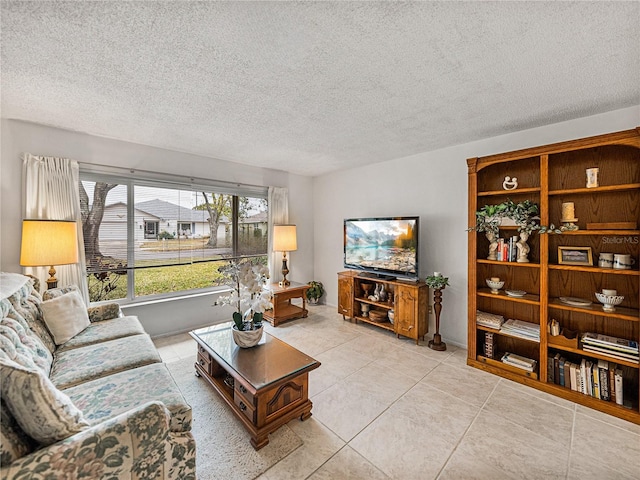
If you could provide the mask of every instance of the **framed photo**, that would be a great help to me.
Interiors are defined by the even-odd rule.
[[[558,246],[558,264],[573,265],[592,266],[592,252],[591,247],[580,247]]]

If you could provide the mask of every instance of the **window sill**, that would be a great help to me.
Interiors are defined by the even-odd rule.
[[[124,300],[116,301],[121,307],[124,310],[130,307],[137,307],[184,300],[199,297],[226,294],[231,291],[229,287],[201,292],[195,292],[169,296],[159,296],[149,299],[142,299],[125,302]]]

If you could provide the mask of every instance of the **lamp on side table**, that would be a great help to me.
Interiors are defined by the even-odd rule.
[[[20,265],[29,267],[42,266],[50,266],[47,282],[47,289],[57,288],[57,280],[54,265],[65,265],[78,263],[78,252],[77,221],[54,220],[29,219],[23,220]]]
[[[274,235],[273,250],[283,252],[282,270],[283,280],[278,284],[282,287],[286,287],[290,285],[290,281],[285,278],[289,271],[287,264],[287,252],[293,251],[297,250],[297,244],[296,225],[287,224],[289,225],[274,225]]]

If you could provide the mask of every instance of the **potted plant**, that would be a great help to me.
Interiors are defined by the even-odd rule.
[[[542,227],[538,222],[538,218],[539,209],[537,204],[528,200],[517,203],[509,199],[497,205],[486,205],[476,212],[476,225],[468,230],[471,231],[484,232],[490,243],[488,260],[497,260],[497,249],[498,245],[499,229],[505,219],[509,219],[513,221],[520,235],[520,239],[517,243],[518,253],[517,261],[521,263],[528,262],[527,256],[529,251],[527,243],[528,238],[534,231],[539,230],[543,232],[549,231],[546,227]]]
[[[324,295],[325,291],[322,282],[316,281],[311,281],[307,283],[310,287],[306,292],[307,301],[311,304],[317,304],[320,298]]]
[[[266,284],[269,277],[268,269],[265,265],[253,264],[248,261],[240,263],[234,260],[218,269],[227,280],[226,284],[231,288],[231,293],[218,299],[215,305],[233,305],[237,309],[233,314],[234,324],[232,330],[235,343],[239,346],[245,348],[256,346],[262,337],[263,325],[263,312],[273,307],[271,300],[271,292],[265,289]]]

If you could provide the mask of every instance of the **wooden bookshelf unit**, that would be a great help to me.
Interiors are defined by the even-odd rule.
[[[484,233],[469,231],[468,286],[468,364],[473,366],[635,423],[640,425],[640,369],[637,361],[613,358],[607,355],[585,350],[580,335],[589,332],[639,342],[640,338],[640,206],[640,128],[484,157],[468,159],[469,210],[468,214],[469,228],[476,225],[475,213],[485,205],[495,205],[510,199],[516,202],[529,200],[538,204],[540,211],[540,224],[560,226],[562,205],[569,202],[574,204],[578,230],[544,234],[534,233],[529,237],[529,263],[487,260],[489,245]],[[554,376],[554,356],[573,363],[606,361],[622,373],[623,404],[573,390],[570,385],[560,386]],[[540,325],[540,342],[532,341],[476,324],[477,310]],[[593,265],[571,265],[559,261],[559,247],[590,247],[593,258]],[[629,270],[598,267],[599,253],[628,254],[635,262]],[[537,366],[533,373],[500,362],[505,351],[536,360]],[[625,298],[613,311],[605,311],[594,294],[604,289],[615,290]],[[546,329],[553,319],[565,330],[577,332],[577,337],[552,336]],[[506,282],[497,296],[486,287],[485,279],[498,277]],[[598,185],[587,188],[586,169],[599,168]],[[518,188],[506,191],[502,186],[506,176],[518,178]],[[487,346],[494,358],[484,357],[485,332],[493,333],[493,343]],[[500,227],[500,238],[518,235],[516,227]],[[567,304],[566,296],[593,302],[583,306]],[[526,291],[523,297],[505,296],[505,289]]]
[[[392,280],[383,280],[360,275],[353,271],[338,272],[338,311],[344,317],[371,324],[395,333],[399,337],[400,335],[414,339],[418,343],[428,331],[427,306],[428,286],[423,282],[407,282]],[[387,301],[374,301],[367,298],[365,287],[370,286],[369,293],[373,293],[376,284],[380,286],[384,285],[387,295]],[[388,312],[394,309],[394,320],[392,324],[388,318]],[[363,311],[363,305],[370,310],[367,315]]]

